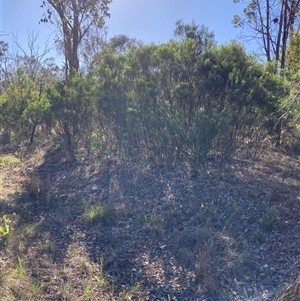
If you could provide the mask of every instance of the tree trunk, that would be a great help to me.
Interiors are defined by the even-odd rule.
[[[38,122],[39,121],[35,121],[32,128],[30,139],[29,144],[31,145],[33,142],[35,132]]]
[[[63,126],[64,134],[64,138],[65,148],[66,154],[69,160],[73,162],[76,161],[76,157],[75,157],[72,145],[72,141],[70,131],[69,131],[67,123],[64,123]]]
[[[271,57],[271,49],[270,44],[271,40],[270,27],[270,5],[269,0],[267,0],[267,6],[266,11],[267,9],[266,16],[266,23],[267,39],[267,45],[268,61],[269,61]]]
[[[279,147],[281,143],[281,139],[282,123],[282,119],[280,118],[277,123],[276,123],[274,127],[275,143],[275,147]]]

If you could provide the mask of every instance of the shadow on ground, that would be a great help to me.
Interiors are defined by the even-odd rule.
[[[18,220],[14,226],[18,235],[11,238],[7,246],[15,255],[25,257],[34,280],[44,285],[42,300],[61,300],[66,296],[73,296],[73,300],[102,300],[99,296],[118,297],[122,300],[200,300],[265,300],[275,294],[300,273],[299,234],[299,204],[297,188],[299,184],[298,169],[288,170],[283,166],[273,166],[263,159],[252,162],[236,158],[223,172],[212,164],[208,171],[195,173],[187,163],[171,166],[133,165],[115,158],[100,159],[83,157],[76,163],[62,162],[59,155],[46,157],[45,163],[30,171],[32,183],[28,183],[24,193],[15,196],[14,201]],[[100,216],[96,215],[98,208],[111,208],[107,211],[101,211]]]

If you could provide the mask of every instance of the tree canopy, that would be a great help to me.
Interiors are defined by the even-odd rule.
[[[60,33],[56,40],[62,43],[66,62],[66,67],[69,70],[74,69],[78,72],[79,66],[79,49],[84,39],[93,28],[102,28],[104,24],[104,19],[109,16],[109,5],[112,0],[89,0],[85,1],[75,0],[48,0],[43,2],[42,7],[46,7],[46,12],[40,22],[51,22],[58,29]]]
[[[297,29],[299,22],[299,18],[300,0],[252,0],[250,1],[241,1],[247,3],[242,16],[235,15],[232,22],[235,27],[243,28],[242,38],[246,40],[256,40],[258,43],[262,52],[268,61],[274,60],[280,63],[280,68],[284,69],[286,60],[287,50],[291,34]],[[241,0],[234,0],[235,3],[239,3]]]

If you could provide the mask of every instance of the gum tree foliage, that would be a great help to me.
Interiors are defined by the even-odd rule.
[[[0,99],[1,117],[1,127],[3,128],[4,132],[14,136],[15,140],[23,139],[30,136],[29,140],[30,144],[33,142],[35,131],[38,124],[44,122],[50,112],[50,105],[41,89],[37,89],[36,83],[27,76],[24,68],[20,68],[16,72],[8,88],[6,89],[5,93],[1,95]]]
[[[3,87],[5,87],[0,102],[1,127],[4,132],[9,135],[13,135],[16,139],[20,139],[20,136],[29,140],[30,145],[33,141],[36,129],[38,125],[50,125],[51,121],[50,110],[50,104],[45,98],[45,87],[54,80],[57,72],[57,67],[54,63],[52,58],[47,57],[49,50],[46,45],[42,51],[37,44],[37,34],[31,31],[27,38],[27,49],[20,46],[16,36],[13,41],[14,50],[7,49],[7,54],[5,58],[5,64],[2,65],[5,81]]]
[[[106,35],[105,31],[98,30],[100,31],[94,31],[90,34],[88,36],[84,41],[84,46],[83,44],[84,49],[83,58],[85,64],[86,70],[90,70],[94,68],[94,62],[98,60],[99,62],[102,52],[103,47],[109,47],[112,51],[120,53],[125,53],[133,46],[137,44],[136,39],[127,36],[122,34],[114,36],[108,40],[106,39]]]
[[[7,72],[6,64],[7,66],[7,59],[8,43],[4,42],[5,41],[0,41],[0,94],[2,94],[5,90],[7,86],[8,82]]]
[[[299,61],[300,49],[300,36],[299,29],[292,34],[290,41],[289,47],[287,53],[287,70],[285,74],[288,81],[290,85],[290,94],[284,103],[282,108],[280,112],[281,116],[285,123],[287,128],[287,146],[289,147],[293,154],[298,155],[300,154],[300,99],[299,94],[300,72],[300,65]]]
[[[191,24],[185,23],[181,20],[176,21],[176,26],[174,31],[174,35],[177,39],[181,40],[190,39],[194,41],[197,45],[196,50],[196,55],[199,55],[204,53],[212,47],[215,43],[214,37],[214,33],[209,31],[209,29],[203,25],[199,26],[193,22]]]
[[[280,73],[284,74],[286,63],[287,50],[291,36],[299,25],[299,18],[300,0],[259,0],[243,1],[246,5],[243,16],[234,16],[233,25],[243,29],[244,36],[241,36],[247,40],[253,39],[257,41],[260,46],[262,52],[270,63],[273,59],[276,63],[274,72],[278,72],[278,66],[280,69]],[[281,113],[277,112],[276,116],[277,120],[274,122],[272,132],[275,139],[275,145],[278,146],[281,144],[282,128],[282,122]],[[234,0],[235,4],[241,2],[241,0]]]
[[[300,70],[300,64],[299,60],[300,50],[300,28],[298,28],[291,36],[289,47],[287,53],[287,66],[289,70],[292,74],[294,76],[298,74]]]
[[[260,46],[262,52],[268,61],[274,60],[280,63],[280,68],[284,69],[285,67],[287,50],[289,41],[291,35],[298,26],[299,22],[299,18],[300,0],[253,0],[249,1],[241,0],[232,0],[236,3],[242,2],[246,4],[243,15],[241,16],[235,15],[232,22],[235,27],[242,28],[243,32],[242,38],[246,40],[256,40]]]
[[[63,43],[65,59],[66,61],[66,69],[70,71],[74,68],[77,72],[79,68],[79,50],[84,38],[89,34],[91,30],[102,28],[104,25],[104,19],[110,16],[108,12],[109,8],[108,6],[111,2],[111,0],[46,0],[42,2],[41,7],[46,8],[46,12],[40,22],[50,22],[56,26],[60,31],[62,35],[57,39]]]
[[[8,45],[6,42],[2,41],[0,41],[0,57],[2,57],[5,53],[7,51]]]
[[[76,136],[79,130],[80,124],[76,124],[77,119],[72,117],[79,113],[77,110],[79,106],[77,97],[73,98],[74,94],[71,89],[76,89],[76,85],[72,88],[72,84],[77,83],[80,57],[80,48],[83,44],[84,38],[88,36],[92,30],[101,29],[104,25],[104,19],[109,16],[108,10],[111,0],[46,0],[42,2],[41,7],[47,9],[41,22],[50,22],[60,30],[60,35],[56,41],[62,43],[65,60],[65,75],[64,84],[65,88],[64,97],[60,99],[60,106],[53,106],[62,112],[56,112],[55,116],[60,116],[58,122],[61,126],[63,130],[62,135],[64,141],[66,153],[71,160],[76,160],[73,152],[76,141]]]

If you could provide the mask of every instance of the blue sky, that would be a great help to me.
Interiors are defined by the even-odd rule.
[[[175,22],[180,19],[187,23],[194,21],[196,24],[208,26],[209,30],[214,31],[218,44],[225,43],[237,38],[239,30],[233,28],[231,22],[233,15],[241,13],[243,9],[243,5],[239,4],[234,4],[232,0],[125,0],[114,0],[110,7],[111,18],[106,21],[109,37],[119,34],[125,34],[131,37],[136,38],[146,43],[154,42],[157,43],[165,42],[172,38],[175,26]],[[10,41],[12,33],[17,34],[19,43],[26,48],[27,32],[34,30],[39,31],[39,42],[41,50],[47,39],[52,43],[54,38],[53,30],[47,24],[38,24],[44,10],[40,7],[42,0],[0,0],[0,30],[9,35],[1,37],[3,40]]]

